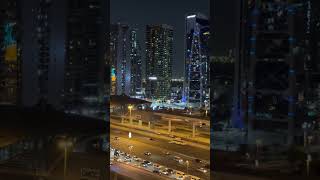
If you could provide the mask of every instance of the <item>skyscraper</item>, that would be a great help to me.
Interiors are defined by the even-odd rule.
[[[163,24],[161,25],[147,25],[146,28],[146,78],[147,82],[146,93],[147,98],[153,99],[162,100],[170,99],[170,86],[172,75],[172,71],[173,45],[173,27]]]
[[[50,104],[56,107],[59,107],[61,102],[61,91],[63,82],[63,78],[61,70],[63,69],[64,55],[64,44],[65,40],[64,36],[65,30],[65,0],[56,0],[52,1],[48,0],[31,0],[27,1],[20,1],[21,13],[21,41],[23,42],[21,45],[21,51],[22,89],[22,106],[35,106],[41,102],[45,104]],[[57,8],[58,6],[61,12],[56,14],[53,10]]]
[[[130,94],[131,96],[142,97],[142,60],[140,43],[139,43],[137,35],[138,35],[138,29],[134,28],[130,31],[130,56],[131,70],[130,75],[131,73]]]
[[[20,102],[21,94],[21,75],[20,42],[20,38],[21,34],[19,30],[20,26],[20,6],[19,1],[15,0],[5,0],[0,2],[0,103],[18,104]]]
[[[118,24],[113,24],[111,27],[111,33],[110,48],[112,67],[111,66],[112,73],[111,71],[112,85],[112,92],[110,92],[114,95],[121,95],[123,94],[130,95],[131,76],[130,49],[130,33],[129,26],[125,24],[117,23]]]
[[[296,139],[301,138],[301,126],[304,121],[309,121],[308,113],[311,112],[314,102],[310,100],[310,92],[314,92],[314,98],[318,96],[314,89],[317,89],[318,84],[316,80],[316,70],[319,66],[314,58],[310,54],[316,55],[316,50],[311,48],[310,37],[317,37],[315,29],[311,30],[317,23],[314,24],[317,16],[310,17],[317,8],[309,6],[307,1],[262,1],[258,3],[254,3],[254,1],[242,1],[238,3],[240,12],[238,37],[236,57],[235,104],[233,110],[237,112],[235,121],[238,121],[246,125],[248,144],[255,144],[257,140],[261,140],[266,144],[276,143],[294,145]],[[312,47],[316,47],[314,42]]]
[[[38,69],[37,74],[38,72],[38,85],[39,101],[41,100],[47,102],[48,102],[49,79],[49,75],[50,53],[50,32],[52,31],[50,28],[50,21],[51,17],[50,12],[51,1],[41,0],[40,0],[38,6],[35,10],[37,14],[35,18],[36,28],[36,33],[38,46],[37,47],[38,54],[37,56],[38,60],[37,69]]]
[[[192,107],[199,108],[207,107],[209,104],[209,48],[208,49],[210,33],[209,22],[208,18],[201,14],[197,13],[188,15],[185,20],[186,24],[185,44],[185,94],[188,107]]]
[[[108,47],[107,44],[107,8],[107,3],[102,0],[81,0],[76,1],[68,1],[67,13],[66,58],[65,66],[64,101],[66,110],[92,116],[93,115],[101,110],[104,99],[105,92],[104,88],[105,74],[106,55]]]
[[[231,50],[228,56],[212,56],[210,64],[211,68],[210,75],[212,88],[211,91],[212,95],[210,101],[211,105],[210,107],[214,115],[215,123],[220,122],[226,122],[228,123],[231,118],[232,101],[234,77],[234,58]]]

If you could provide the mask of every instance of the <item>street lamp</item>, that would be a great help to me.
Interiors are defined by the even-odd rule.
[[[128,135],[129,139],[133,138],[132,137],[132,133],[130,131]]]
[[[189,163],[188,159],[186,162],[187,170],[187,175],[188,173]]]
[[[129,112],[130,123],[132,126],[132,112],[133,106],[131,105],[128,106]]]
[[[64,149],[64,175],[63,173],[64,177],[64,180],[66,180],[67,164],[67,158],[68,152],[68,148],[72,147],[73,143],[69,140],[63,140],[59,142],[59,147],[62,149]]]

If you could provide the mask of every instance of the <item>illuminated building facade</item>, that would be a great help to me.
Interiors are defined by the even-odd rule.
[[[138,29],[133,28],[130,32],[130,54],[131,70],[130,75],[131,73],[130,94],[132,96],[143,98],[142,91],[142,63],[141,48],[138,39],[137,35],[138,33]]]
[[[0,103],[13,104],[19,104],[20,100],[21,80],[21,70],[20,47],[20,32],[19,34],[20,14],[19,1],[15,0],[4,0],[0,2]]]
[[[93,116],[102,110],[104,102],[105,90],[105,78],[106,54],[108,48],[107,41],[107,30],[108,26],[107,13],[107,2],[102,0],[77,0],[75,1],[68,1],[67,10],[67,17],[66,50],[65,72],[64,91],[64,105],[66,110],[84,115]]]
[[[117,95],[121,95],[123,94],[130,95],[131,72],[130,53],[130,33],[129,26],[125,24],[123,24],[117,23],[119,24],[115,24],[111,25],[111,37],[110,46],[111,56],[112,68],[111,66],[112,72],[111,77],[113,81],[112,82],[112,94]]]
[[[208,107],[209,105],[209,48],[208,48],[210,33],[209,22],[208,18],[203,15],[199,13],[197,14],[191,14],[187,16],[185,20],[186,24],[185,44],[185,94],[188,107],[201,108]]]
[[[172,72],[173,46],[173,28],[170,26],[162,24],[163,25],[147,25],[146,28],[146,97],[150,99],[163,100],[169,100],[170,98]]]
[[[171,82],[171,102],[176,103],[181,103],[183,98],[183,92],[184,78],[179,78],[181,79],[172,79]]]

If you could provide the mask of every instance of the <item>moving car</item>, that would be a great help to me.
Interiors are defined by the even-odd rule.
[[[203,168],[198,168],[200,169],[196,169],[199,171],[205,173],[207,173],[207,169]]]
[[[145,152],[144,155],[149,156],[152,154],[149,152]]]
[[[149,166],[151,166],[153,164],[149,161],[144,161],[143,163]]]
[[[185,176],[185,173],[180,171],[176,171],[176,179],[183,180],[184,180]]]
[[[200,178],[195,176],[189,176],[189,179],[192,180],[200,180]]]
[[[153,170],[153,173],[160,174],[159,170]]]

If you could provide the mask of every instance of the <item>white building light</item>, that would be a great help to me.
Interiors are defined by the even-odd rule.
[[[197,16],[195,15],[191,15],[187,16],[187,19],[194,18]]]
[[[157,77],[149,77],[149,80],[157,80]]]

